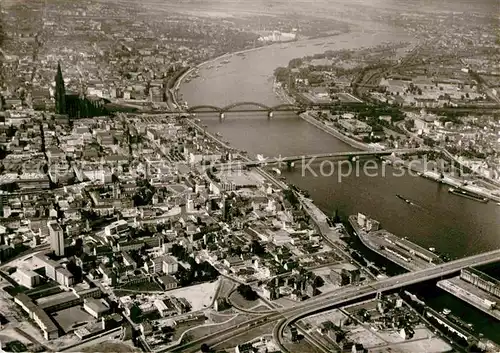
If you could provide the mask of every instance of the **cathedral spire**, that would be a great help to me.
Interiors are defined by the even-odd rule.
[[[65,90],[64,81],[60,64],[60,62],[58,62],[57,71],[55,78],[55,107],[56,113],[61,114],[65,114],[66,112],[66,103]]]

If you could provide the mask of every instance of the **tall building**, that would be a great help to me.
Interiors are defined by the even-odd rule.
[[[47,222],[48,226],[50,239],[51,248],[54,252],[56,256],[64,256],[64,249],[65,251],[64,242],[64,234],[62,229],[58,222],[54,220]]]
[[[65,90],[64,81],[61,68],[60,66],[60,62],[59,61],[57,68],[57,72],[55,78],[55,105],[56,113],[61,114],[65,114],[66,112],[66,94]]]

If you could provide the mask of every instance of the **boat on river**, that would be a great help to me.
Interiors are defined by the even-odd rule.
[[[405,198],[399,194],[396,194],[397,197],[402,200],[409,204],[411,204],[411,201],[410,200]]]
[[[487,198],[470,191],[464,189],[456,188],[449,188],[449,193],[451,193],[455,195],[467,198],[476,201],[484,203],[486,203],[490,200]]]

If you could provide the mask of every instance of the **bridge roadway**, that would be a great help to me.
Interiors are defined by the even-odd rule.
[[[279,309],[272,313],[262,315],[230,328],[222,330],[187,343],[183,345],[166,349],[165,352],[193,353],[199,351],[199,347],[203,342],[211,346],[217,343],[243,334],[254,328],[279,320],[273,332],[274,338],[283,352],[289,352],[282,343],[283,333],[287,326],[300,319],[319,312],[354,301],[369,297],[384,292],[393,290],[425,281],[451,275],[467,267],[483,265],[500,261],[500,249],[452,261],[429,268],[396,276],[362,285],[354,286],[348,286],[324,293],[292,307]]]
[[[286,327],[292,323],[302,318],[334,306],[338,306],[351,301],[364,298],[371,295],[396,289],[428,280],[434,279],[452,274],[463,268],[482,265],[500,261],[500,249],[456,260],[426,269],[407,273],[364,285],[360,286],[350,286],[344,290],[334,291],[325,302],[315,302],[282,320],[275,328],[273,332],[273,337],[283,353],[289,352],[282,343],[283,333]]]
[[[220,107],[213,105],[199,105],[186,108],[182,107],[178,107],[174,109],[162,110],[142,110],[138,113],[145,113],[149,112],[153,114],[191,114],[216,113],[220,114],[229,113],[247,113],[258,112],[267,113],[268,117],[272,117],[272,112],[298,112],[319,109],[328,109],[356,107],[362,106],[368,104],[361,102],[344,102],[322,103],[313,104],[307,103],[294,104],[288,103],[281,104],[274,106],[268,106],[264,104],[256,102],[236,102],[224,107]],[[489,105],[461,106],[457,107],[445,107],[427,108],[427,110],[437,113],[452,112],[482,112],[491,114],[500,111],[500,104],[497,103]],[[422,110],[420,107],[404,107],[405,110],[416,111]],[[137,113],[132,114],[137,115]]]
[[[411,153],[431,151],[433,149],[427,148],[404,148],[402,149],[372,150],[362,151],[355,151],[337,152],[297,156],[279,157],[268,158],[261,160],[254,160],[238,161],[226,163],[216,163],[211,166],[215,168],[223,168],[226,166],[236,167],[241,166],[254,166],[264,164],[276,164],[314,159],[336,158],[341,157],[347,158],[348,157],[377,156],[384,156],[393,154],[407,154]]]

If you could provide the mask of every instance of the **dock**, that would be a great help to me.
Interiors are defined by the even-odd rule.
[[[498,300],[498,298],[487,292],[482,290],[474,285],[463,280],[458,276],[449,279],[440,281],[436,284],[440,288],[471,305],[498,320],[500,320],[500,310],[494,306]]]
[[[358,223],[358,216],[352,214],[349,218],[349,222],[353,228],[356,234],[364,245],[376,253],[388,259],[409,271],[416,271],[429,268],[443,262],[438,255],[406,239],[400,238],[384,229],[378,229],[369,231]]]
[[[482,188],[472,185],[465,185],[463,181],[445,174],[442,179],[440,174],[432,171],[425,171],[420,175],[427,179],[437,182],[451,186],[451,187],[461,189],[466,191],[491,200],[496,202],[500,202],[500,196],[492,191],[488,191]]]

